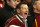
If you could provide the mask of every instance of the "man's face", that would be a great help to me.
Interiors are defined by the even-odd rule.
[[[16,8],[16,5],[20,3],[20,0],[10,0],[9,5],[14,8]]]
[[[37,1],[36,7],[38,11],[39,10],[40,12],[40,1]]]
[[[28,6],[26,4],[22,4],[20,8],[20,14],[25,20],[27,18],[28,12]]]

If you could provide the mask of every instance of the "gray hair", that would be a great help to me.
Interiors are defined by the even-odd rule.
[[[35,1],[34,4],[35,6],[37,3],[37,1]]]
[[[39,0],[38,0],[34,2],[34,5],[36,5],[38,1],[40,1],[40,0]]]

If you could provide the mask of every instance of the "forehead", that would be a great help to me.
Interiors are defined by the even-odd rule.
[[[26,8],[28,8],[27,4],[21,4],[21,7]]]

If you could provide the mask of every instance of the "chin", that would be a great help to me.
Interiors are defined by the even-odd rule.
[[[24,17],[25,20],[27,17]]]
[[[27,14],[26,16],[24,15],[25,20],[27,18]]]

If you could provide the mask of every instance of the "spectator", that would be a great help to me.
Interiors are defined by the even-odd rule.
[[[7,20],[7,21],[4,26],[5,27],[14,27],[15,24],[15,26],[24,27],[28,27],[27,19],[28,13],[29,12],[28,9],[27,3],[23,2],[21,2],[21,3],[17,5],[16,12],[17,10],[17,15],[14,16]]]
[[[29,10],[28,21],[28,26],[32,27],[33,22],[34,24],[35,15],[34,17],[33,6],[33,1],[31,0],[26,0],[23,2],[27,2],[28,8],[29,6]]]
[[[40,27],[40,1],[38,0],[37,2],[36,0],[33,6],[34,7],[33,11],[34,9],[35,18],[35,22],[34,22],[32,27]]]

